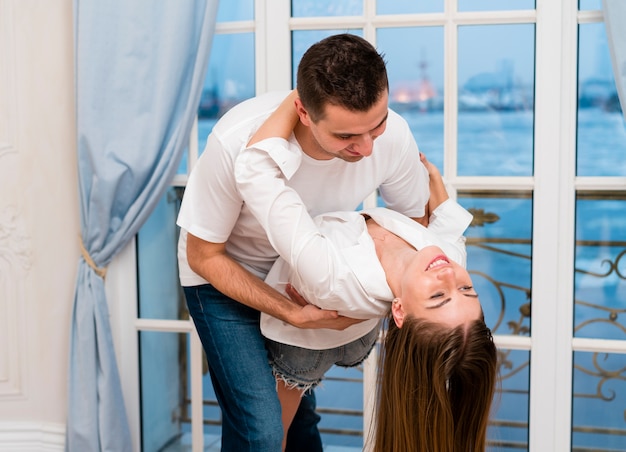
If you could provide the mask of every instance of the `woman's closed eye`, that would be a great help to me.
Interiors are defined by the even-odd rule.
[[[463,292],[463,295],[468,296],[466,297],[478,298],[478,294],[475,291],[473,287],[474,286],[463,286],[459,288],[460,293],[461,292]]]

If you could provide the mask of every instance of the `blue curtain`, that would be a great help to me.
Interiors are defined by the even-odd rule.
[[[618,95],[622,110],[626,115],[626,30],[625,26],[626,22],[626,1],[622,0],[603,0],[603,11],[609,47]]]
[[[74,0],[77,116],[77,134],[82,258],[78,265],[70,337],[68,404],[66,450],[79,452],[102,451],[132,451],[132,445],[112,339],[104,282],[107,264],[132,239],[166,190],[176,171],[187,142],[201,94],[215,25],[218,0]]]

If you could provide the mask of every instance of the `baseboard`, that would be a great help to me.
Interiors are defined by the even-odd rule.
[[[63,452],[65,443],[65,426],[61,424],[34,422],[0,422],[0,452]]]

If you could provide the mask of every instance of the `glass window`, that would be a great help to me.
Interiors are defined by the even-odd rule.
[[[533,202],[530,192],[475,192],[459,191],[458,202],[475,216],[466,233],[467,268],[472,278],[474,288],[479,296],[487,324],[495,335],[530,336],[531,320],[532,208]],[[491,450],[508,450],[505,445],[513,448],[509,450],[527,449],[529,420],[529,399],[530,385],[529,374],[530,352],[498,349],[498,360],[501,383],[500,392],[494,399],[494,413],[491,418],[488,436]]]
[[[315,17],[338,16],[361,16],[363,13],[363,0],[344,0],[340,1],[330,0],[318,0],[314,1],[306,0],[292,0],[292,17]]]
[[[142,450],[149,451],[161,450],[179,437],[182,432],[181,420],[182,414],[181,407],[181,392],[186,383],[183,376],[188,372],[181,370],[183,363],[179,360],[181,345],[184,349],[184,341],[188,334],[179,334],[155,332],[139,332],[139,343],[141,356],[140,383],[141,390],[142,432]]]
[[[207,138],[217,120],[233,106],[255,95],[255,72],[254,33],[238,33],[236,34],[223,34],[214,36],[210,59],[205,79],[203,91],[198,113],[198,147],[200,153],[204,150]]]
[[[376,2],[377,14],[407,14],[426,13],[443,12],[443,0],[401,0],[387,1],[379,0]]]
[[[579,24],[578,106],[577,119],[578,123],[577,134],[577,176],[626,176],[626,125],[618,97],[607,40],[606,30],[603,23]]]
[[[188,319],[188,315],[186,305],[178,277],[177,255],[178,229],[176,222],[182,194],[182,189],[176,188],[169,188],[158,204],[137,235],[137,262],[139,302],[138,313],[140,318],[163,319]]]
[[[573,403],[572,450],[595,450],[624,450],[625,443],[626,421],[624,417],[624,408],[626,404],[626,354],[616,354],[581,352],[574,352]]]
[[[535,9],[535,0],[458,0],[459,11],[478,11],[501,10],[518,10]]]
[[[141,359],[140,379],[142,420],[142,450],[169,452],[191,451],[191,393],[190,338],[189,334],[146,331],[140,331],[139,336]],[[203,414],[205,450],[213,450],[212,447],[220,448],[221,415],[205,364],[203,383]]]
[[[459,55],[456,67],[445,68],[458,73],[457,176],[529,177],[533,175],[534,141],[535,24],[459,25],[457,47],[444,48],[444,25],[423,26],[421,16],[420,25],[376,28],[376,44],[387,62],[390,85],[390,106],[407,120],[419,147],[438,168],[443,168],[444,151],[444,55],[450,51]],[[542,213],[545,200],[534,198],[532,190],[483,190],[482,179],[468,179],[458,193],[458,201],[474,215],[474,222],[466,232],[469,270],[483,307],[487,323],[496,335],[531,336],[532,235],[546,233],[532,229],[534,202]],[[573,336],[582,338],[626,340],[626,307],[623,302],[626,291],[626,189],[619,187],[614,191],[587,190],[576,193],[576,220],[576,241],[559,247],[575,251],[574,301]],[[577,176],[626,176],[626,126],[617,100],[604,25],[598,22],[579,25],[577,141]],[[190,424],[189,333],[139,332],[141,360],[142,450],[191,450]],[[558,412],[572,419],[572,446],[578,450],[621,449],[626,428],[624,424],[626,355],[574,352],[573,376],[564,371],[566,379],[573,382],[573,412]],[[178,230],[175,224],[183,188],[169,189],[137,236],[139,315],[142,319],[188,319],[186,304],[179,285],[176,254]],[[214,124],[232,106],[255,95],[255,69],[255,52],[255,32],[234,33],[220,29],[213,39],[213,47],[198,111],[198,141],[200,153]],[[490,450],[527,450],[529,433],[530,351],[502,349],[498,350],[501,381],[488,434]],[[331,448],[361,448],[363,439],[363,370],[333,367],[316,393],[324,443]],[[331,34],[348,32],[363,36],[364,30],[342,27],[340,16],[362,16],[364,0],[334,1],[292,0],[293,17],[315,17],[312,21],[297,20],[299,30],[292,31],[292,58],[293,86],[298,62],[310,45]],[[209,376],[203,375],[203,397],[205,448],[219,448],[220,416]],[[444,0],[375,1],[377,14],[443,13]],[[535,9],[535,0],[459,0],[445,3],[464,12]],[[220,1],[218,22],[254,20],[254,0]],[[580,10],[600,10],[602,0],[580,0]],[[336,17],[332,30],[314,28],[323,17]],[[581,15],[583,21],[600,20],[594,13]],[[178,174],[187,174],[187,160],[182,161]],[[453,20],[470,16],[449,11]],[[560,70],[560,63],[554,62],[549,69]],[[481,189],[470,189],[476,183]]]
[[[529,391],[530,369],[530,352],[526,351],[504,349],[498,348],[498,369],[500,380],[500,386],[492,404],[492,414],[487,432],[488,444],[487,450],[495,452],[510,451],[510,452],[528,450],[529,422]]]
[[[530,193],[484,192],[473,192],[459,191],[458,202],[475,216],[466,232],[467,266],[480,299],[485,316],[485,321],[495,334],[528,336],[530,331],[531,244],[532,230],[532,199]]]
[[[530,176],[533,172],[534,42],[534,24],[514,24],[510,25],[467,26],[459,28],[459,48],[458,77],[459,88],[458,141],[458,174],[462,176]]]
[[[579,3],[579,9],[582,10],[601,10],[602,8],[602,0],[580,0]]]
[[[220,1],[218,5],[217,22],[241,21],[252,20],[254,19],[254,0],[229,0],[225,1]]]
[[[390,89],[389,103],[391,108],[402,115],[408,122],[420,150],[426,154],[429,160],[442,170],[443,160],[443,27],[416,27],[414,28],[399,28],[379,29],[377,35],[377,47],[386,60]],[[405,47],[397,44],[401,42],[411,44]]]
[[[214,34],[211,51],[198,109],[198,126],[197,130],[198,150],[200,155],[204,149],[207,138],[218,119],[233,106],[255,95],[255,71],[254,33],[234,33],[230,34]],[[186,175],[189,171],[188,162],[188,153],[185,152],[176,174]]]
[[[361,450],[363,446],[363,373],[362,366],[351,368],[345,368],[333,366],[326,374],[322,385],[315,390],[317,405],[317,410],[321,415],[319,427],[325,449],[334,450],[341,450],[347,448],[346,452]]]
[[[597,194],[591,193],[578,193],[576,207],[575,307],[575,337],[626,340],[626,307],[624,303],[626,290],[626,222],[626,192]]]

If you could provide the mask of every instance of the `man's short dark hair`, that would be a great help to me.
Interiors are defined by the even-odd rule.
[[[389,89],[385,62],[382,55],[367,41],[359,36],[345,33],[328,37],[311,46],[303,56],[297,70],[297,89],[303,105],[307,110],[312,120],[316,122],[323,118],[325,105],[329,103],[346,108],[352,111],[367,111],[380,99],[382,94]]]

